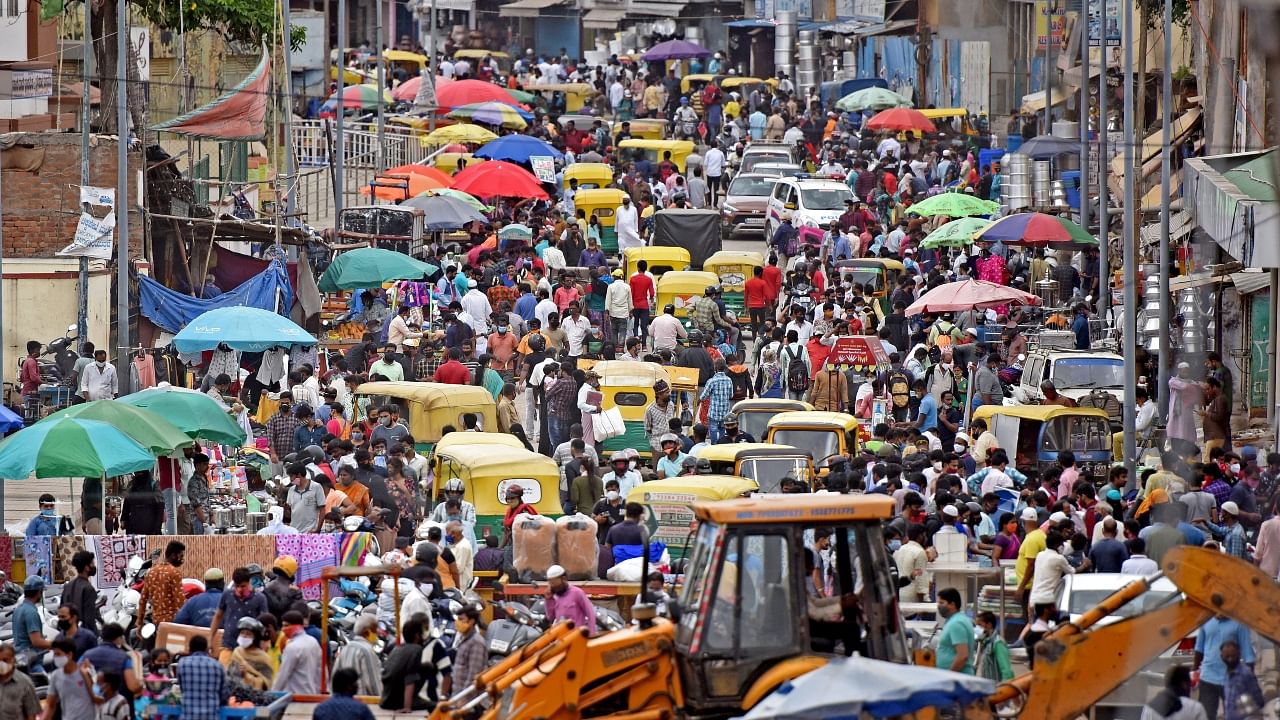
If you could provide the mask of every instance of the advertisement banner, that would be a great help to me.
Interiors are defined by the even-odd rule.
[[[1051,42],[1054,50],[1062,50],[1066,19],[1066,15],[1059,13],[1051,13],[1051,3],[1042,1],[1036,3],[1037,10],[1035,17],[1035,31],[1037,42],[1037,52],[1044,52]]]
[[[550,156],[532,156],[530,159],[532,169],[535,176],[540,182],[555,183],[555,174],[554,159]]]

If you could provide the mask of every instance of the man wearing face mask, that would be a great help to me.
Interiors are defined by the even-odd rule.
[[[234,651],[241,641],[239,632],[240,622],[243,618],[254,618],[263,613],[269,612],[269,606],[264,594],[253,589],[250,571],[245,567],[238,567],[233,570],[232,577],[233,587],[230,593],[225,592],[220,594],[218,603],[209,623],[211,644],[219,628],[223,631],[222,642],[222,656],[229,656]]]
[[[39,716],[40,704],[34,684],[27,674],[16,671],[16,652],[11,644],[0,645],[0,694],[7,712],[12,713],[8,716],[22,720],[34,720]]]
[[[505,382],[510,382],[516,367],[517,356],[516,351],[519,341],[517,335],[511,332],[508,318],[497,314],[496,318],[495,331],[487,337],[487,350],[491,358],[489,365]]]
[[[454,500],[458,501],[460,508],[460,521],[463,536],[475,547],[475,539],[474,530],[476,522],[476,510],[474,504],[464,499],[465,485],[461,479],[454,478],[445,483],[444,490],[446,501]],[[447,502],[442,502],[434,507],[429,519],[434,523],[444,524],[450,521],[448,511]]]
[[[80,376],[80,395],[87,401],[114,398],[118,392],[118,381],[116,369],[113,365],[107,362],[107,354],[105,350],[97,350],[94,355],[94,362],[85,367]]]
[[[25,535],[29,542],[32,537],[47,536],[55,536],[59,535],[58,518],[56,510],[56,499],[52,494],[46,493],[39,496],[39,513],[28,522]]]
[[[961,612],[963,602],[959,593],[955,588],[944,588],[938,592],[937,608],[939,617],[945,619],[939,641],[935,665],[939,668],[967,674],[974,674],[973,660],[976,643],[976,639],[972,622],[965,613]]]
[[[439,587],[439,577],[431,565],[420,563],[406,570],[404,576],[413,583],[413,589],[403,597],[400,618],[400,626],[402,631],[409,620],[419,614],[429,619],[432,617],[431,597]]]
[[[371,378],[375,375],[379,375],[391,381],[404,381],[403,366],[397,361],[395,345],[384,345],[380,359],[372,364],[369,369],[369,377]]]
[[[558,565],[553,565],[547,569],[548,586],[545,595],[545,610],[547,618],[553,623],[563,620],[570,620],[579,628],[589,628],[589,635],[595,635],[597,631],[596,617],[594,608],[582,589],[569,583],[566,578],[564,568]]]
[[[355,623],[353,636],[340,650],[333,666],[335,674],[344,669],[354,670],[358,678],[357,690],[359,695],[380,697],[383,689],[381,678],[382,663],[373,645],[377,638],[377,617],[369,614],[361,614]]]
[[[55,647],[57,640],[69,640],[75,644],[77,658],[95,647],[98,641],[95,633],[81,626],[78,611],[74,606],[64,604],[59,608],[56,623],[59,633],[55,640]]]
[[[56,670],[50,673],[48,694],[46,698],[44,718],[57,718],[57,711],[61,707],[62,717],[68,720],[77,720],[96,717],[96,713],[92,691],[93,681],[86,667],[81,667],[77,660],[79,656],[75,644],[69,639],[60,639],[53,642],[53,662]]]
[[[90,579],[96,574],[95,554],[87,551],[78,551],[72,558],[72,565],[76,571],[76,577],[64,585],[62,593],[62,602],[76,608],[85,629],[96,633],[100,622],[97,604],[98,593]]]
[[[306,465],[299,462],[289,466],[288,471],[290,485],[286,497],[286,503],[290,508],[290,526],[301,533],[320,532],[326,501],[326,494],[319,484],[309,478]]]
[[[304,618],[298,610],[290,610],[282,615],[282,631],[287,639],[273,684],[272,690],[288,692],[295,694],[318,694],[320,686],[321,649],[317,641],[304,631]]]
[[[292,411],[293,401],[292,394],[287,391],[279,394],[279,405],[277,411],[268,421],[266,427],[266,433],[270,450],[274,454],[277,461],[294,452],[295,447],[294,442],[295,431],[300,423],[294,416]]]
[[[598,530],[598,542],[603,543],[610,528],[623,522],[624,518],[624,503],[618,479],[611,477],[604,484],[605,490],[603,499],[596,502],[592,509],[592,517],[597,522]],[[618,464],[625,466],[625,458],[620,458]]]
[[[215,616],[221,599],[224,594],[225,578],[222,570],[218,568],[210,568],[204,574],[205,591],[192,597],[185,602],[175,618],[175,622],[180,624],[202,626],[208,626]]]

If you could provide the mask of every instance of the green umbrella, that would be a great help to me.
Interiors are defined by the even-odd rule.
[[[197,391],[169,386],[146,389],[120,398],[120,402],[147,409],[160,414],[190,437],[228,445],[242,445],[246,439],[245,433],[222,406],[211,397]]]
[[[435,189],[428,190],[417,197],[428,196],[438,196],[451,197],[462,201],[479,211],[486,212],[493,210],[491,206],[486,205],[481,201],[468,193],[450,188]]]
[[[507,88],[507,91],[513,99],[520,103],[527,104],[532,104],[535,100],[535,96],[533,93],[515,89]]]
[[[437,271],[436,267],[395,251],[377,248],[362,248],[342,253],[330,264],[319,281],[320,292],[334,292],[338,290],[376,287],[390,281],[422,278]]]
[[[105,422],[66,417],[48,418],[5,439],[0,445],[0,479],[27,479],[33,475],[38,478],[118,476],[154,467],[155,457],[148,450],[117,428]]]
[[[69,407],[51,414],[45,421],[60,417],[72,417],[105,422],[120,429],[127,435],[154,453],[167,455],[182,447],[192,444],[193,440],[180,429],[156,412],[113,400],[98,400]]]
[[[913,205],[906,210],[907,214],[923,216],[943,215],[954,218],[995,214],[999,208],[999,203],[981,199],[967,193],[953,192],[943,192]]]
[[[926,236],[921,243],[921,248],[961,247],[971,245],[973,241],[973,235],[989,226],[992,221],[981,218],[971,217],[964,217],[946,223]]]
[[[861,111],[865,109],[879,110],[898,107],[911,107],[911,101],[904,97],[887,89],[878,87],[870,87],[845,95],[836,102],[836,108],[846,111]]]

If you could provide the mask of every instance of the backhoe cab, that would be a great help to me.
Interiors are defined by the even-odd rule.
[[[669,717],[674,713],[702,717],[738,716],[784,682],[824,664],[832,652],[857,650],[871,658],[908,663],[908,647],[899,619],[896,589],[880,526],[893,515],[893,500],[886,496],[806,494],[782,495],[694,504],[698,525],[674,619],[643,619],[635,626],[589,638],[583,630],[562,622],[526,647],[485,671],[472,688],[464,688],[433,711],[431,718],[540,718],[564,720],[612,715],[633,719]],[[825,606],[811,601],[807,588],[813,563],[804,542],[818,528],[832,530],[828,563],[832,564],[833,590]],[[651,614],[638,605],[638,619]]]

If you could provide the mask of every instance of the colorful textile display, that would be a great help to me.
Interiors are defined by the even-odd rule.
[[[338,558],[341,565],[347,567],[357,567],[361,565],[364,556],[369,548],[371,534],[367,532],[360,532],[356,533],[342,533],[341,538]]]
[[[141,536],[117,536],[96,536],[92,538],[98,570],[95,580],[99,589],[117,588],[123,581],[129,561],[135,555],[145,555],[146,538]]]
[[[295,534],[293,535],[281,535],[274,537],[276,556],[290,555],[296,559],[299,567],[295,583],[302,591],[307,601],[321,598],[321,585],[320,576],[323,568],[337,566],[338,548],[338,534]]]
[[[23,547],[26,571],[26,578],[35,575],[39,575],[45,579],[46,583],[53,583],[53,536],[36,536],[26,540]]]
[[[72,564],[72,558],[78,552],[86,549],[85,536],[81,535],[64,535],[53,538],[52,547],[52,561],[54,582],[61,583],[67,582],[74,578],[76,574]]]
[[[0,571],[2,571],[12,579],[12,570],[14,546],[14,538],[9,536],[0,536]]]

